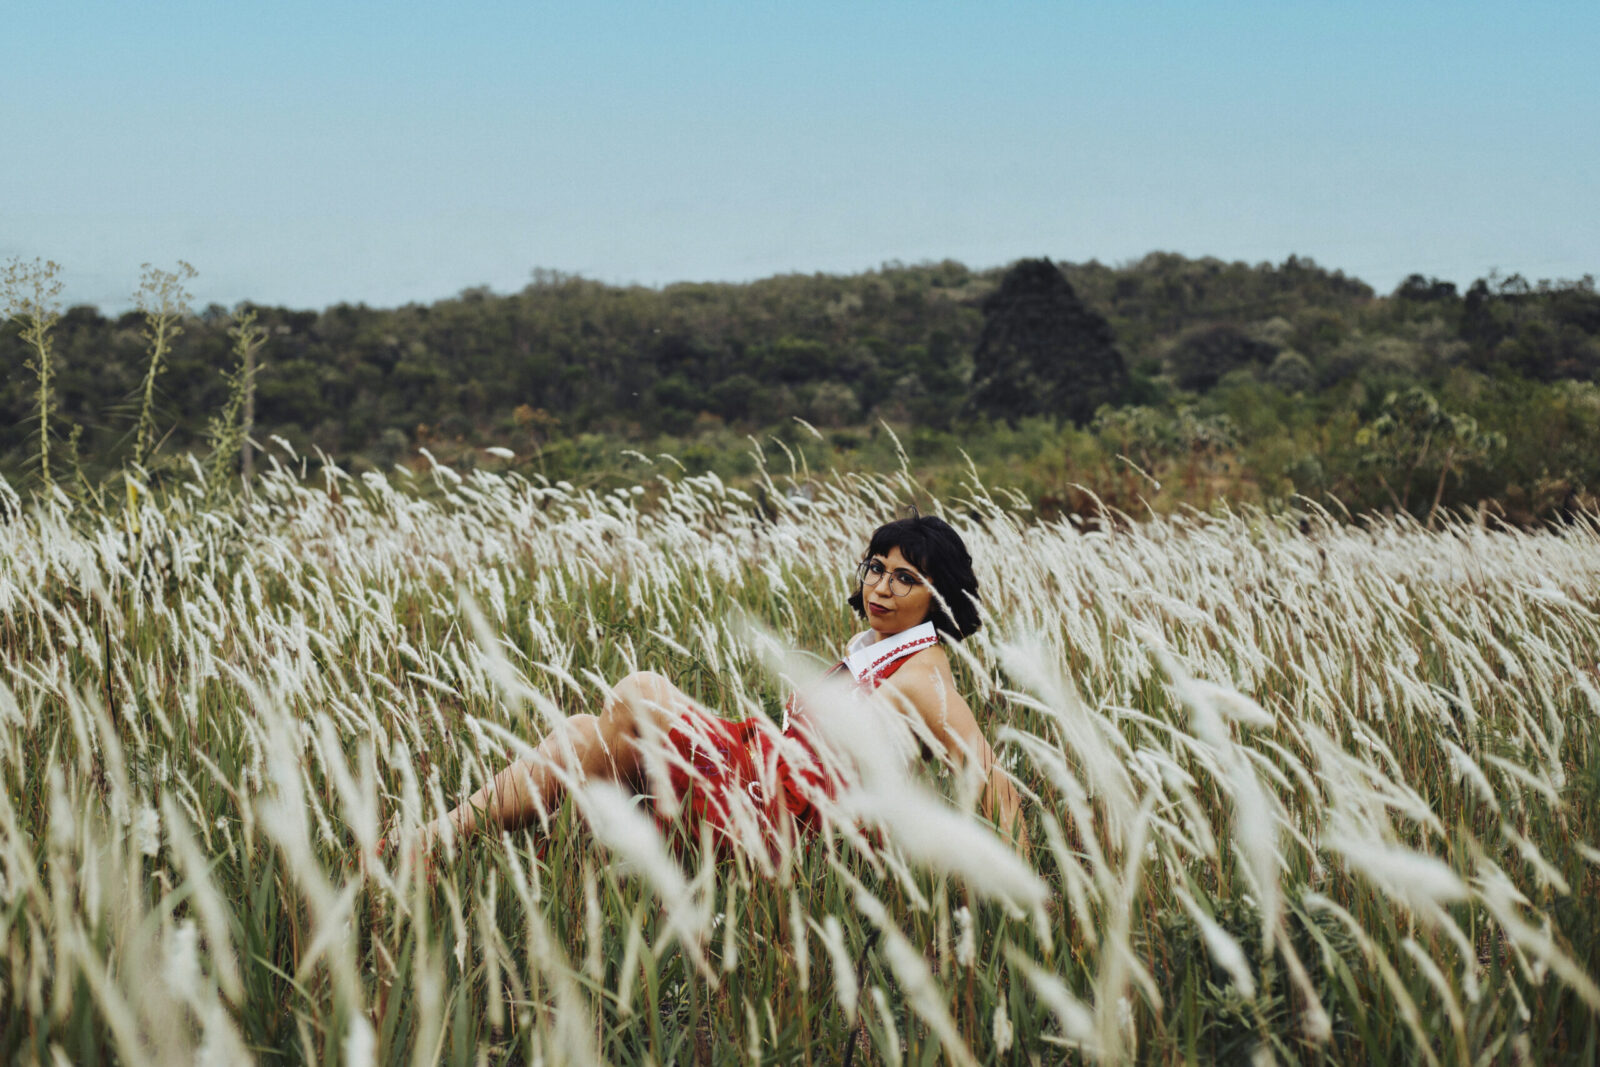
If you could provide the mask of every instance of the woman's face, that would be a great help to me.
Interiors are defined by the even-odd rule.
[[[932,605],[932,592],[928,580],[913,567],[896,546],[887,553],[869,557],[883,566],[885,572],[874,580],[870,574],[862,586],[862,599],[869,626],[882,638],[892,636],[919,624],[927,619]],[[891,575],[914,578],[914,583],[905,595],[897,596],[892,593],[904,587],[902,583],[893,581]]]

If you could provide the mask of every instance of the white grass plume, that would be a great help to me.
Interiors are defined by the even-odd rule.
[[[893,788],[862,789],[848,800],[849,809],[859,818],[880,824],[894,846],[919,865],[955,876],[980,895],[1005,902],[1020,910],[1041,909],[1051,895],[1046,884],[1020,857],[1015,850],[972,816],[954,810],[942,798],[909,783]]]
[[[1064,982],[1014,946],[1007,944],[1005,954],[1011,965],[1021,971],[1035,994],[1055,1017],[1063,1038],[1093,1059],[1100,1059],[1100,1050],[1097,1044],[1094,1014],[1084,1003],[1071,993]]]
[[[1174,893],[1184,908],[1199,927],[1212,958],[1227,972],[1245,998],[1254,998],[1256,994],[1255,979],[1241,946],[1228,932],[1200,907],[1190,894],[1180,887],[1174,886]]]
[[[820,926],[810,919],[812,927],[824,945],[832,968],[835,995],[848,1023],[855,1023],[859,992],[852,958],[845,944],[843,927],[837,916],[828,914]]]
[[[1347,832],[1334,832],[1323,841],[1326,848],[1342,857],[1343,861],[1395,898],[1414,906],[1426,907],[1453,903],[1466,899],[1468,892],[1466,885],[1448,864],[1438,858],[1375,838],[1353,836]]]
[[[663,903],[670,925],[684,944],[686,951],[694,952],[705,932],[705,925],[699,921],[686,878],[668,851],[655,823],[619,788],[611,783],[595,782],[574,791],[573,796],[596,839],[643,874]]]
[[[1103,735],[1101,718],[1087,707],[1074,684],[1063,676],[1054,656],[1039,642],[1013,642],[999,647],[999,657],[1006,670],[1041,700],[1040,709],[1050,715],[1068,746],[1076,752],[1091,789],[1105,800],[1112,829],[1119,834],[1124,832],[1134,816],[1136,805],[1134,794],[1121,760]]]
[[[959,1034],[946,1006],[948,996],[939,986],[920,952],[914,949],[898,929],[891,925],[883,930],[884,952],[897,979],[912,1007],[938,1037],[949,1062],[976,1067],[977,1061]]]

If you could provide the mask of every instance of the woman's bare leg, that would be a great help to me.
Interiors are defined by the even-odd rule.
[[[616,684],[598,715],[574,715],[542,740],[532,756],[512,764],[446,816],[456,834],[469,834],[481,827],[520,829],[559,806],[564,795],[567,779],[613,781],[635,791],[648,787],[657,772],[650,765],[665,766],[651,758],[664,742],[665,735],[680,717],[696,712],[696,704],[662,675],[637,671]],[[429,845],[443,832],[442,819],[424,827],[424,842]]]

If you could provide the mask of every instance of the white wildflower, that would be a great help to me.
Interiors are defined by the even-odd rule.
[[[212,999],[201,1016],[202,1036],[194,1056],[195,1067],[234,1067],[239,1064],[253,1062],[240,1034],[228,1011],[219,1000]]]
[[[154,858],[159,854],[161,843],[161,828],[159,815],[153,807],[143,805],[138,811],[132,825],[132,835],[135,846],[139,852],[145,856]]]
[[[957,932],[955,947],[955,956],[958,964],[964,968],[972,968],[976,959],[976,939],[973,920],[969,908],[963,905],[955,913]]]
[[[167,985],[174,995],[186,1001],[193,1002],[198,996],[201,974],[198,950],[198,930],[193,920],[185,919],[168,936],[162,974]]]
[[[350,1028],[345,1038],[343,1049],[345,1063],[354,1067],[366,1067],[376,1062],[377,1041],[372,1025],[365,1016],[358,1012],[352,1014]]]
[[[1009,1051],[1013,1044],[1014,1032],[1005,995],[1002,991],[994,1009],[992,1019],[992,1035],[996,1054],[1002,1056]]]

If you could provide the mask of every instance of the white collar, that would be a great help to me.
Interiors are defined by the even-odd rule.
[[[931,622],[925,622],[890,637],[868,644],[859,643],[872,632],[870,631],[861,635],[849,645],[845,662],[857,683],[866,683],[891,663],[937,643],[937,632]]]

